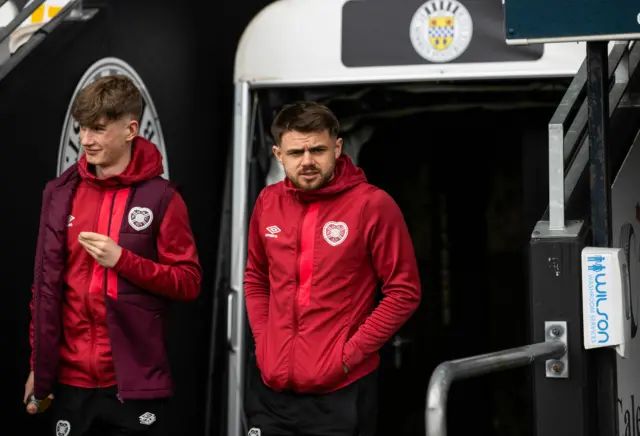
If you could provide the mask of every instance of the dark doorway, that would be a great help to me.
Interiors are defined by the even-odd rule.
[[[372,183],[389,192],[402,209],[411,233],[421,274],[423,299],[419,310],[382,352],[382,363],[379,386],[380,409],[379,418],[380,434],[423,435],[426,392],[431,372],[444,361],[528,344],[527,246],[533,223],[526,213],[531,209],[541,216],[547,191],[533,188],[530,180],[525,183],[525,177],[533,174],[528,168],[546,166],[546,141],[532,141],[531,135],[543,138],[554,107],[541,109],[503,110],[472,109],[452,112],[426,113],[376,122],[376,132],[360,153],[358,161]],[[527,369],[453,383],[448,405],[449,434],[524,436],[532,433],[531,388]]]
[[[324,102],[336,113],[342,124],[345,149],[365,172],[369,182],[387,191],[400,206],[410,231],[420,270],[423,292],[422,304],[412,318],[381,350],[378,423],[380,435],[424,436],[425,432],[425,401],[429,379],[436,366],[444,361],[530,344],[527,253],[530,234],[547,205],[547,126],[569,82],[563,80],[513,81],[385,87],[379,86],[260,91],[259,97],[264,123],[257,148],[269,154],[268,126],[281,104],[304,99]],[[448,435],[530,436],[533,428],[532,387],[528,368],[453,383],[448,402]]]

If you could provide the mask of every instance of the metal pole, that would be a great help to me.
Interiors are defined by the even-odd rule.
[[[587,85],[589,142],[590,150],[590,182],[591,204],[591,221],[593,236],[594,246],[609,247],[611,242],[611,214],[610,191],[611,187],[610,176],[610,153],[608,141],[609,134],[609,108],[608,51],[606,42],[588,42],[587,47],[587,68],[588,74]]]
[[[220,424],[214,432],[213,425],[214,410],[216,398],[220,398],[220,393],[216,391],[216,363],[218,347],[218,324],[220,316],[220,299],[225,298],[225,293],[229,292],[229,278],[230,266],[229,262],[231,217],[231,194],[233,187],[231,182],[233,159],[233,149],[229,154],[227,160],[227,166],[222,204],[224,209],[221,217],[218,241],[217,260],[212,302],[212,318],[210,328],[209,357],[205,410],[205,431],[204,436],[213,436],[220,433]]]
[[[552,359],[561,357],[567,353],[566,344],[560,341],[549,341],[516,348],[442,363],[435,370],[431,377],[427,393],[427,405],[425,415],[427,436],[446,436],[446,407],[449,389],[453,381],[505,370],[527,365],[538,359]]]
[[[556,231],[565,229],[565,216],[564,163],[564,129],[562,124],[549,124],[548,162],[549,174],[549,229]]]
[[[609,132],[609,91],[608,46],[607,42],[587,42],[587,89],[589,136],[591,222],[594,246],[610,248],[612,239],[611,226],[611,195]],[[597,376],[598,435],[616,435],[618,424],[616,404],[617,392],[616,359],[614,350],[605,348],[594,350]]]
[[[244,372],[245,313],[243,281],[246,258],[247,201],[248,181],[248,158],[250,141],[249,136],[250,104],[250,87],[248,83],[243,81],[236,84],[235,89],[234,120],[234,137],[232,183],[232,209],[230,290],[227,313],[228,318],[227,329],[227,338],[229,345],[229,366],[227,416],[227,436],[239,436],[247,432],[243,428]]]

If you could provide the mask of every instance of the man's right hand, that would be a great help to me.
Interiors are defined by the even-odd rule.
[[[25,390],[23,402],[27,406],[26,409],[27,413],[31,414],[35,414],[39,412],[37,405],[29,401],[29,396],[33,393],[34,387],[34,373],[35,372],[31,371],[25,384]],[[48,395],[48,402],[54,398],[53,394]]]

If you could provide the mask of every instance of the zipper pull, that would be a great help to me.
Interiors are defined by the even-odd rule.
[[[124,403],[124,402],[121,397],[119,393],[117,393],[117,399],[121,402],[119,403]]]

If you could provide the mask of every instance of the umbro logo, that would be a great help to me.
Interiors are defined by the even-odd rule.
[[[265,229],[269,232],[265,234],[265,237],[276,238],[278,237],[277,234],[282,231],[276,226],[270,226]]]

